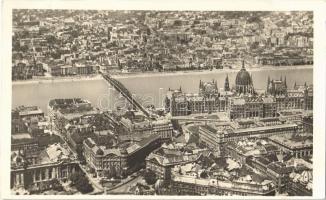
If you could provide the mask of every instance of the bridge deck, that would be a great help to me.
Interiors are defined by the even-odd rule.
[[[134,99],[132,94],[122,83],[117,80],[113,78],[108,75],[101,73],[104,79],[110,83],[114,88],[122,94],[122,96],[126,98],[134,107],[135,108],[137,108],[141,111],[148,117],[150,117],[150,113],[138,102]]]

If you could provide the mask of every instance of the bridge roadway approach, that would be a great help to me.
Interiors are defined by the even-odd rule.
[[[132,105],[135,110],[136,108],[143,112],[147,117],[152,117],[148,110],[144,108],[141,104],[134,99],[132,94],[130,92],[122,83],[108,75],[108,74],[101,73],[101,74],[106,81],[111,85],[119,92],[121,93],[123,97],[127,99]]]

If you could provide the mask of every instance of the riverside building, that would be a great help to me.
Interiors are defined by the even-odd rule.
[[[231,120],[239,118],[270,117],[276,117],[277,109],[276,99],[270,95],[258,95],[254,89],[252,77],[246,69],[243,62],[241,70],[237,74],[235,82],[235,87],[230,88],[230,85],[228,76],[226,77],[224,85],[224,91],[219,92],[216,81],[206,82],[200,81],[199,86],[199,93],[195,94],[191,93],[183,93],[181,89],[177,90],[173,90],[169,89],[165,101],[165,107],[166,111],[171,113],[172,116],[182,116],[194,114],[221,112],[226,112]]]
[[[53,128],[59,131],[64,131],[65,127],[69,122],[71,120],[75,118],[79,118],[84,115],[89,114],[96,114],[97,112],[92,106],[90,102],[86,100],[79,98],[73,98],[69,99],[53,99],[49,101],[48,108],[48,113],[52,127]]]
[[[274,96],[274,97],[276,101],[277,110],[301,109],[308,110],[312,110],[313,108],[313,85],[309,85],[309,87],[306,83],[303,85],[298,85],[295,83],[293,88],[292,89],[288,88],[286,78],[285,76],[284,80],[281,76],[279,80],[270,79],[270,77],[268,77],[267,84],[267,91],[266,89],[267,94]]]

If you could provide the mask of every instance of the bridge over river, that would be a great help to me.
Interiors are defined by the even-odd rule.
[[[147,117],[149,117],[153,118],[153,114],[152,116],[151,113],[138,102],[135,99],[133,94],[119,81],[113,78],[110,75],[102,73],[101,74],[106,81],[111,85],[119,92],[120,92],[122,96],[128,100],[133,107],[134,109],[138,109],[144,113]]]

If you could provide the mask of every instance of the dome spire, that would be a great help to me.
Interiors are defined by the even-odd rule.
[[[242,69],[245,69],[244,62],[244,60],[242,60]]]

